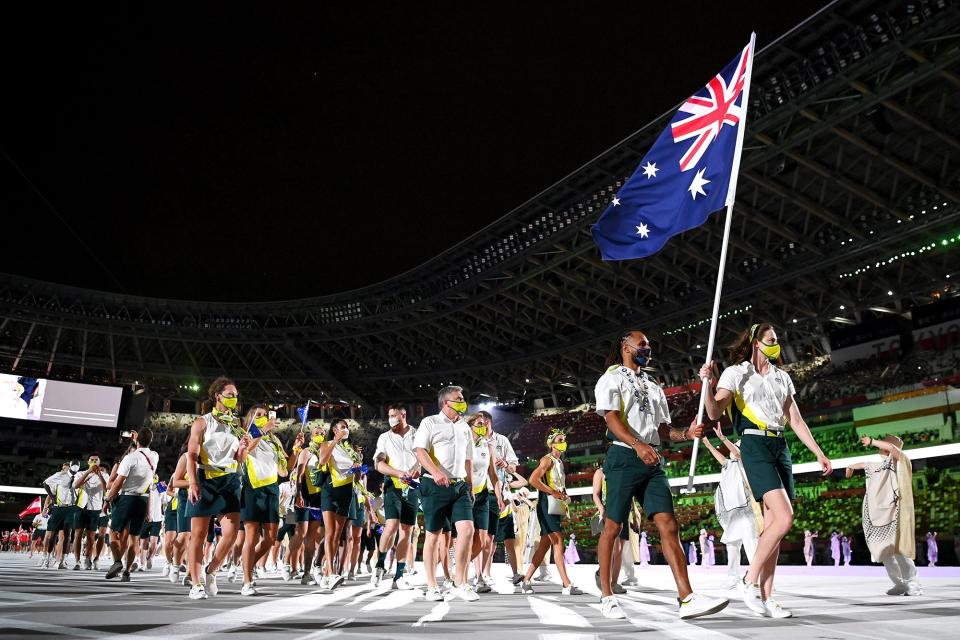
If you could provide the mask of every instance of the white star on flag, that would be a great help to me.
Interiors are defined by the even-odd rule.
[[[706,196],[707,195],[702,187],[712,181],[702,178],[706,168],[706,166],[697,172],[688,190],[695,201],[697,194]]]
[[[647,238],[649,235],[649,229],[645,223],[641,223],[637,228],[637,234],[641,236],[641,238]]]
[[[616,206],[620,205],[620,199],[616,196],[614,196],[612,200],[612,206]]]
[[[644,174],[648,179],[656,176],[659,169],[656,167],[656,163],[649,162],[643,168]]]

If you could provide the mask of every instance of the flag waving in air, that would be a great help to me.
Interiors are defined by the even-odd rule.
[[[41,498],[37,497],[18,515],[19,519],[23,519],[27,516],[37,514],[41,512],[42,508]]]
[[[746,111],[744,91],[750,69],[751,45],[747,45],[734,60],[695,94],[686,100],[642,160],[637,170],[626,182],[592,228],[593,236],[604,260],[621,260],[641,258],[657,253],[672,236],[703,224],[709,215],[732,201],[735,188],[730,190],[731,178],[739,162],[738,129],[744,126]]]

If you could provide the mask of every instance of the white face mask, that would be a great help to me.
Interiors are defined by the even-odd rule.
[[[73,473],[77,473],[79,470],[79,465],[71,465],[70,467],[70,471]]]
[[[388,423],[391,428],[399,425],[401,421],[400,420],[399,418],[391,417],[388,418]]]

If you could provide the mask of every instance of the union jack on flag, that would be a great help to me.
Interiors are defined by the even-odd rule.
[[[685,101],[644,157],[634,174],[626,181],[591,230],[604,260],[620,260],[641,258],[657,253],[672,236],[703,224],[711,213],[724,207],[728,198],[736,154],[739,128],[744,126],[752,60],[752,51],[749,43],[729,64],[699,91]]]

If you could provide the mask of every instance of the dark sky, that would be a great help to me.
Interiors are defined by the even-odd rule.
[[[0,271],[80,286],[153,296],[213,300],[270,300],[326,294],[378,282],[413,267],[470,235],[679,102],[728,62],[756,29],[759,49],[815,11],[823,2],[755,3],[626,3],[620,12],[606,3],[473,4],[372,3],[364,9],[328,1],[299,11],[274,3],[258,14],[237,7],[196,3],[181,14],[166,5],[119,4],[104,13],[47,7],[34,15],[5,16],[2,33],[4,117],[0,161],[0,205],[6,231]],[[58,213],[47,207],[13,162]]]

